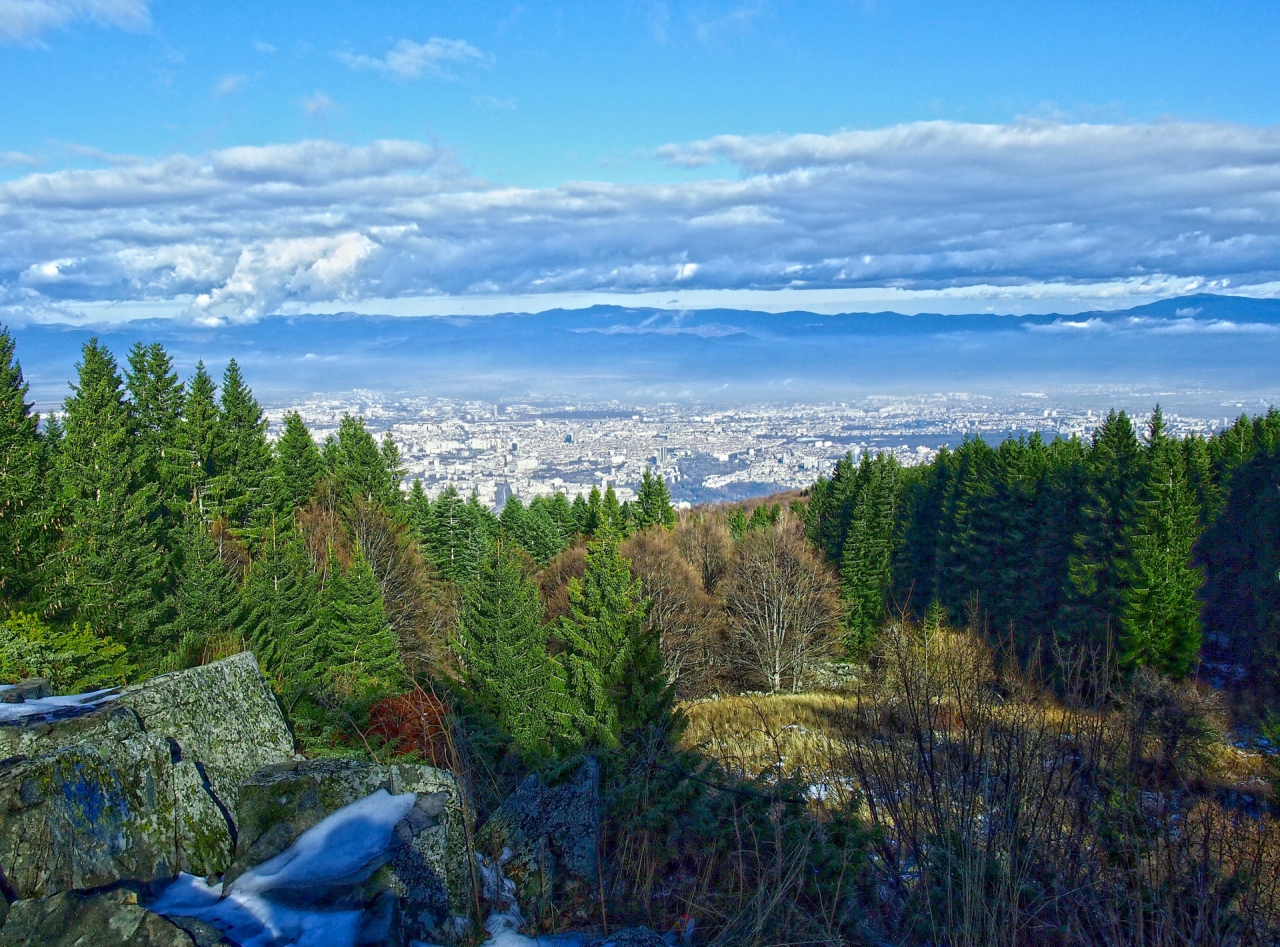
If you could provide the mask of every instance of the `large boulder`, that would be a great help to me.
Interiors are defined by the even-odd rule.
[[[443,931],[470,912],[472,887],[470,867],[467,856],[465,811],[455,775],[429,766],[398,764],[388,766],[353,760],[323,759],[276,764],[257,771],[241,786],[236,819],[239,830],[235,861],[223,876],[226,890],[236,890],[236,880],[249,870],[287,851],[302,834],[334,813],[382,790],[397,797],[414,792],[417,800],[399,825],[385,861],[371,874],[350,880],[342,890],[298,891],[277,896],[291,900],[367,906],[390,894],[396,901],[409,937],[423,937]]]
[[[548,788],[536,774],[531,774],[488,818],[475,837],[477,851],[514,883],[519,904],[538,913],[549,898],[590,893],[597,883],[597,850],[600,821],[599,768],[595,759],[589,757],[566,782]]]
[[[135,894],[126,889],[95,893],[63,892],[44,899],[18,901],[12,905],[0,936],[0,947],[195,947],[216,947],[227,943],[207,924],[190,931],[142,907]]]
[[[63,698],[28,698],[0,720],[0,820],[0,864],[20,898],[43,897],[65,890],[108,884],[120,879],[154,880],[184,871],[203,876],[220,874],[230,866],[235,853],[236,829],[233,818],[240,783],[261,766],[293,759],[293,740],[268,684],[249,652],[213,664],[165,675],[134,686],[76,701]]]

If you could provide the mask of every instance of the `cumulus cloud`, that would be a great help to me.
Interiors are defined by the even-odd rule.
[[[130,30],[143,30],[150,26],[149,0],[0,0],[0,43],[29,43],[37,41],[46,33],[86,21],[102,27],[112,27]]]
[[[287,306],[466,295],[867,289],[948,292],[981,285],[997,306],[1002,292],[1052,293],[1063,286],[1111,287],[1120,303],[1133,296],[1280,284],[1280,129],[1198,124],[990,126],[928,122],[870,132],[767,138],[720,138],[664,148],[666,161],[720,161],[727,174],[683,183],[631,184],[576,182],[545,188],[503,187],[470,177],[446,151],[415,142],[381,141],[360,148],[323,140],[180,155],[96,169],[34,173],[0,184],[0,304],[45,307],[76,301],[181,299],[199,319],[251,319]],[[1185,331],[1231,332],[1229,325],[1200,325],[1191,316]]]
[[[398,42],[381,58],[343,52],[338,54],[339,59],[356,71],[373,71],[404,80],[411,80],[429,76],[444,79],[455,79],[448,66],[485,64],[490,58],[475,47],[463,40],[432,37],[422,44],[404,38]]]

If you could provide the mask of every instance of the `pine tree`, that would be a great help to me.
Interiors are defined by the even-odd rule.
[[[635,524],[637,529],[642,529],[652,526],[659,526],[670,529],[675,525],[676,515],[666,483],[661,475],[655,475],[646,467],[643,474],[635,508]]]
[[[244,381],[235,358],[231,359],[224,374],[218,414],[214,462],[218,494],[223,514],[230,524],[239,527],[246,526],[255,512],[267,503],[267,488],[272,466],[272,455],[266,437],[268,423],[259,404]]]
[[[218,551],[206,525],[194,514],[188,516],[177,530],[177,570],[173,599],[171,636],[183,653],[198,654],[208,641],[229,636],[237,632],[243,620],[243,615],[237,582],[218,555]]]
[[[285,415],[283,431],[275,446],[273,467],[271,477],[272,508],[276,515],[287,520],[295,510],[306,505],[323,470],[319,450],[299,412],[291,411]]]
[[[214,476],[215,457],[219,441],[216,386],[206,370],[203,361],[198,361],[195,373],[187,387],[181,413],[181,422],[178,438],[184,470],[182,481],[183,491],[190,502],[194,503],[202,516],[212,515],[212,507],[206,510],[206,496],[210,479]]]
[[[1126,563],[1127,580],[1121,621],[1120,654],[1122,666],[1131,668],[1145,664],[1178,678],[1189,675],[1198,663],[1201,640],[1200,603],[1196,594],[1203,581],[1203,570],[1191,564],[1191,550],[1199,534],[1198,512],[1200,504],[1186,477],[1186,457],[1179,444],[1167,438],[1158,407],[1151,424],[1148,446],[1150,474],[1139,499],[1137,517],[1125,536],[1130,555]]]
[[[28,389],[20,366],[14,359],[14,342],[8,330],[0,332],[0,602],[9,609],[32,592],[36,569],[44,557],[49,514],[45,480],[46,464],[45,445],[38,432],[39,417],[26,400]]]
[[[158,544],[157,527],[159,508],[155,486],[142,477],[129,413],[115,361],[96,338],[85,345],[72,395],[65,402],[65,431],[57,459],[60,502],[66,523],[56,563],[58,602],[77,619],[130,648],[131,659],[140,664],[158,661],[170,648],[160,630],[164,625],[161,596],[165,580],[164,557]]]
[[[569,615],[560,621],[560,636],[566,645],[561,660],[565,669],[569,694],[579,709],[583,738],[606,746],[617,746],[625,734],[666,719],[672,706],[672,691],[663,671],[661,652],[655,632],[644,628],[648,604],[643,598],[639,581],[632,579],[628,561],[619,554],[616,537],[607,534],[600,540],[589,545],[583,578],[569,581]]]
[[[246,617],[244,623],[246,638],[264,672],[282,695],[296,695],[315,686],[317,674],[316,635],[320,601],[319,587],[300,537],[292,532],[276,533],[273,529],[266,538],[259,556],[253,563],[242,594]]]
[[[526,751],[545,751],[574,741],[576,715],[571,709],[559,665],[548,653],[549,629],[542,625],[543,611],[536,584],[526,576],[520,554],[510,542],[497,541],[481,563],[474,580],[465,587],[456,635],[452,643],[462,665],[465,683],[482,708]]]
[[[357,551],[349,569],[344,573],[331,550],[326,584],[322,593],[317,626],[317,653],[323,663],[317,669],[330,692],[342,699],[368,696],[396,689],[403,685],[404,673],[396,637],[388,621],[376,578],[366,558]]]

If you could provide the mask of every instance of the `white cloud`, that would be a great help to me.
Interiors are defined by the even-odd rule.
[[[472,103],[480,107],[495,110],[513,110],[517,107],[514,98],[499,99],[495,97],[487,95],[472,96]]]
[[[98,169],[34,173],[0,184],[0,303],[46,309],[62,304],[203,299],[190,310],[201,318],[252,318],[274,310],[391,307],[396,300],[502,299],[597,299],[609,294],[716,304],[714,299],[821,298],[823,311],[900,300],[920,308],[1070,311],[1081,298],[1097,309],[1199,290],[1280,294],[1280,129],[1197,124],[980,126],[930,122],[872,132],[781,138],[723,138],[665,148],[667,160],[709,157],[738,169],[718,179],[659,184],[571,183],[549,188],[500,187],[468,176],[449,153],[417,142],[385,141],[359,147],[318,140],[134,161]],[[1194,324],[1187,331],[1235,331]],[[57,277],[41,274],[52,260]]]
[[[304,111],[313,116],[326,114],[333,108],[334,102],[328,94],[319,90],[309,96],[304,97],[298,102]]]
[[[40,160],[36,157],[26,153],[15,151],[0,151],[0,165],[10,166],[21,165],[35,166],[40,164]]]
[[[213,92],[215,97],[222,97],[238,93],[244,89],[249,81],[246,74],[228,74],[215,84]]]
[[[86,21],[102,27],[112,27],[137,31],[147,29],[150,25],[149,0],[0,0],[0,43],[35,43],[46,33]]]
[[[444,79],[456,78],[446,67],[453,65],[487,64],[490,58],[475,47],[463,40],[432,37],[422,44],[402,38],[381,58],[343,52],[338,54],[338,58],[355,71],[375,71],[403,80],[410,80],[428,76]]]
[[[276,47],[270,43],[262,41],[255,41],[255,47],[256,51],[262,54],[271,55],[277,52],[277,47]]]

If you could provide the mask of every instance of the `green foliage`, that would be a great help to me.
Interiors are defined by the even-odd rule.
[[[424,495],[410,494],[410,520],[418,533],[424,554],[443,577],[456,581],[463,581],[475,575],[481,561],[487,553],[490,543],[497,533],[498,522],[489,511],[481,506],[475,497],[465,503],[450,483],[432,505]]]
[[[317,668],[316,629],[320,607],[319,583],[313,572],[300,537],[296,533],[272,531],[251,568],[241,595],[246,615],[244,627],[247,642],[264,671],[280,693],[290,699],[314,686]]]
[[[128,647],[132,658],[143,665],[159,660],[171,645],[160,630],[165,626],[162,597],[166,582],[165,555],[159,544],[160,507],[156,484],[146,480],[135,446],[130,410],[125,400],[115,360],[95,338],[85,345],[72,395],[65,401],[65,432],[57,459],[58,498],[65,526],[54,566],[54,605]]]
[[[37,430],[39,417],[26,400],[28,386],[14,357],[14,342],[8,331],[0,331],[0,602],[11,606],[27,597],[34,589],[37,570],[47,550],[48,501],[44,477],[47,466],[45,446]]]
[[[1187,454],[1164,433],[1158,408],[1152,420],[1148,449],[1148,479],[1138,503],[1135,521],[1125,538],[1130,554],[1121,625],[1120,656],[1122,666],[1131,669],[1144,664],[1175,678],[1186,677],[1198,665],[1201,640],[1200,603],[1195,595],[1203,581],[1203,571],[1191,564],[1191,548],[1199,533],[1198,514],[1200,504],[1186,476]]]
[[[566,691],[560,666],[548,654],[549,630],[542,625],[543,611],[536,584],[527,576],[521,555],[511,543],[498,540],[484,557],[475,579],[466,585],[453,646],[462,664],[465,683],[478,704],[527,752],[545,752],[574,743],[576,715]]]
[[[205,368],[203,361],[198,361],[195,373],[187,387],[182,407],[178,443],[180,450],[180,461],[183,466],[182,484],[188,499],[196,505],[201,515],[209,515],[214,511],[204,509],[209,480],[214,476],[215,448],[218,437],[218,409],[215,384]]]
[[[237,634],[243,617],[237,581],[218,555],[218,550],[205,524],[191,514],[178,530],[177,569],[174,589],[171,640],[177,641],[181,651],[199,653],[207,641],[225,640]]]
[[[510,537],[536,561],[544,565],[566,547],[570,538],[557,521],[558,512],[551,501],[545,498],[536,498],[527,509],[518,497],[512,496],[504,506],[499,522],[504,533]]]
[[[181,446],[182,410],[186,395],[168,354],[158,342],[145,346],[138,342],[130,350],[125,380],[129,392],[141,474],[148,482],[155,483],[168,527],[184,500],[189,474]]]
[[[266,439],[267,421],[261,407],[245,383],[235,359],[231,359],[224,374],[215,434],[213,457],[217,500],[222,514],[235,527],[246,527],[256,511],[267,503],[267,492],[272,465],[272,454]]]
[[[671,712],[673,693],[663,671],[661,651],[655,632],[644,628],[648,604],[643,598],[639,581],[632,579],[628,561],[619,554],[616,538],[608,534],[588,547],[583,579],[572,579],[568,586],[569,614],[560,622],[559,635],[566,645],[561,660],[566,672],[569,693],[579,708],[583,738],[605,746],[617,746],[624,734],[660,722]]]
[[[302,419],[296,411],[289,411],[284,418],[284,428],[275,446],[271,478],[272,512],[279,516],[290,517],[295,509],[304,506],[310,497],[323,470],[319,449]]]
[[[399,465],[399,458],[393,442],[387,450],[387,441],[380,447],[366,428],[362,417],[344,416],[339,425],[336,439],[325,447],[324,461],[327,468],[342,479],[353,494],[363,497],[367,502],[377,502],[389,508],[396,506],[400,498],[399,487],[404,472]]]
[[[671,503],[670,493],[664,480],[661,475],[655,475],[646,467],[643,473],[635,510],[635,525],[638,530],[653,526],[660,526],[664,528],[672,528],[676,521],[676,512]]]
[[[890,456],[881,454],[874,459],[864,453],[857,475],[858,485],[852,505],[852,521],[844,541],[840,573],[842,595],[845,601],[845,651],[849,657],[864,657],[885,617],[887,593],[892,583],[892,559],[896,543],[899,464]]]
[[[123,684],[134,674],[134,667],[128,662],[125,647],[105,637],[100,637],[83,625],[50,626],[29,613],[13,612],[0,626],[0,683],[15,683],[27,677],[45,677],[59,693],[80,693]]]
[[[388,621],[377,581],[366,558],[358,552],[349,569],[344,571],[331,551],[327,571],[327,580],[322,590],[316,627],[316,670],[330,693],[342,700],[371,696],[392,691],[403,685],[405,677],[395,634]]]

